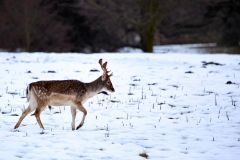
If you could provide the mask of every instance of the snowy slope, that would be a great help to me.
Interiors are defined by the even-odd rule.
[[[145,152],[149,155],[148,159],[227,159],[236,160],[240,159],[240,55],[213,54],[175,54],[171,52],[167,54],[150,54],[138,53],[130,54],[118,53],[110,54],[106,53],[89,55],[83,54],[56,54],[36,53],[32,54],[26,53],[0,53],[0,133],[0,159],[57,159],[61,160],[70,159],[145,159],[138,154]],[[97,61],[101,58],[108,63],[108,69],[113,71],[114,75],[111,79],[116,91],[108,96],[100,94],[87,101],[84,105],[88,112],[84,126],[76,131],[71,131],[71,115],[69,106],[55,107],[51,110],[47,108],[42,112],[41,117],[45,130],[40,129],[34,116],[28,115],[23,121],[20,127],[15,130],[13,128],[22,112],[27,106],[25,95],[25,89],[28,83],[40,80],[78,79],[84,82],[89,82],[99,77],[103,72],[90,72],[91,68],[101,70]],[[76,125],[80,123],[83,113],[77,112]],[[57,73],[47,73],[53,70]],[[226,84],[229,80],[233,84]],[[207,64],[209,62],[216,62]]]

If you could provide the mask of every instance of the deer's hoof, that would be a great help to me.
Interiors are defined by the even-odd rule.
[[[77,130],[83,126],[83,124],[81,124],[75,129]]]

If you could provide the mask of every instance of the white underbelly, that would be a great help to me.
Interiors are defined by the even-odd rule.
[[[59,94],[53,93],[49,98],[48,105],[57,106],[66,106],[73,105],[73,100],[75,99],[75,95],[69,95]]]
[[[72,104],[72,102],[70,101],[66,101],[56,100],[53,100],[49,101],[48,105],[57,106],[71,106]]]

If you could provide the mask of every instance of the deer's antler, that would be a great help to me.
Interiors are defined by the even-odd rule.
[[[102,59],[99,59],[99,63],[101,67],[104,72],[104,74],[108,75],[109,77],[113,76],[113,74],[112,72],[109,76],[108,73],[112,71],[108,71],[106,67],[107,66],[107,62],[106,61],[103,65],[102,63]]]
[[[102,68],[102,59],[99,59],[99,63]]]
[[[108,72],[107,71],[106,67],[107,63],[106,61],[103,65],[102,63],[102,59],[99,59],[99,63],[101,67],[104,72]]]

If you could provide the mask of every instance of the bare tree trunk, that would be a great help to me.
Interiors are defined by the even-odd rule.
[[[154,40],[155,33],[157,24],[157,21],[154,21],[154,22],[150,24],[144,29],[140,32],[141,40],[141,49],[145,52],[153,52]]]

